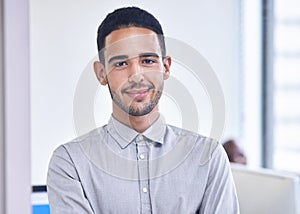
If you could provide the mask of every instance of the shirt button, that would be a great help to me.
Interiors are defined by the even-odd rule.
[[[145,187],[141,190],[145,193],[149,192],[147,191],[149,190]]]
[[[136,139],[138,141],[142,141],[143,140],[143,136],[142,135],[138,135]]]
[[[145,157],[142,153],[139,157],[142,161]]]

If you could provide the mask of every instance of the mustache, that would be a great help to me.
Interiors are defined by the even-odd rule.
[[[140,83],[133,82],[135,83],[133,83],[128,86],[127,86],[121,90],[122,93],[126,93],[126,91],[134,89],[138,89],[145,88],[149,89],[149,90],[154,88],[154,85],[152,84],[147,84],[139,82]]]

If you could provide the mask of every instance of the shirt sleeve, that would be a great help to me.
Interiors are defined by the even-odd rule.
[[[239,206],[235,187],[229,161],[225,152],[222,146],[219,142],[215,150],[212,154],[211,160],[208,162],[209,168],[208,182],[200,208],[200,212],[198,213],[205,214],[239,214]]]
[[[92,214],[94,213],[91,207],[89,202],[85,196],[76,168],[67,150],[64,146],[59,146],[54,152],[51,158],[49,165],[47,179],[47,188],[51,214]]]

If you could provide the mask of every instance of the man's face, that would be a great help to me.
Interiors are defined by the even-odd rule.
[[[142,116],[151,112],[157,105],[162,93],[163,87],[163,81],[167,78],[169,73],[170,60],[169,56],[163,59],[161,55],[161,49],[159,43],[158,36],[151,30],[143,28],[129,27],[116,30],[111,33],[106,37],[104,54],[105,62],[104,70],[105,80],[109,87],[114,107],[122,109],[125,112],[133,116]]]

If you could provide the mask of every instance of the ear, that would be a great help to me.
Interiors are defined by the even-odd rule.
[[[172,61],[170,56],[165,56],[163,59],[164,72],[163,76],[164,80],[168,79],[170,75],[170,71],[171,61]]]
[[[101,85],[106,85],[107,83],[107,79],[106,77],[104,65],[98,61],[95,61],[94,64],[94,71],[98,80],[99,81]]]

